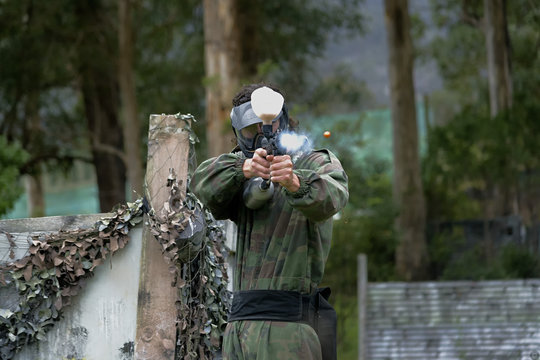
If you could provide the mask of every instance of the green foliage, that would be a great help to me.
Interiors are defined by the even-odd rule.
[[[344,65],[339,65],[332,74],[322,79],[314,88],[306,104],[310,112],[315,115],[347,113],[362,110],[373,104],[374,100],[373,96],[367,88],[366,84],[355,76],[350,66]]]
[[[356,286],[357,254],[363,253],[368,255],[368,276],[370,281],[387,281],[395,279],[394,266],[394,255],[396,244],[396,237],[393,228],[393,223],[396,213],[392,204],[391,187],[388,162],[371,158],[367,159],[362,165],[350,166],[346,156],[341,160],[349,178],[350,201],[348,205],[341,214],[340,219],[334,222],[333,242],[331,252],[326,266],[324,282],[330,284],[336,295],[354,295]]]
[[[485,35],[480,27],[470,25],[483,17],[483,3],[432,0],[433,14],[436,25],[441,28],[441,36],[432,40],[429,53],[436,61],[445,83],[445,90],[437,94],[438,99],[432,103],[444,104],[444,109],[434,109],[436,127],[428,134],[429,146],[423,165],[423,176],[428,208],[428,223],[507,215],[509,211],[521,216],[525,226],[540,221],[540,176],[540,152],[537,145],[540,140],[540,130],[538,96],[540,89],[540,77],[536,70],[540,65],[540,56],[537,47],[540,37],[539,12],[530,2],[519,0],[505,3],[511,47],[511,75],[513,82],[513,106],[491,118],[488,107],[486,70]],[[536,257],[514,244],[495,250],[492,259],[487,256],[487,244],[464,245],[464,234],[455,231],[438,233],[431,239],[430,251],[433,275],[442,279],[468,279],[472,280],[539,276]],[[493,207],[498,196],[503,206]],[[516,200],[509,206],[511,196]]]
[[[7,140],[5,136],[0,136],[0,215],[2,215],[9,211],[13,206],[15,202],[22,193],[23,190],[19,182],[20,168],[28,160],[28,153],[21,148],[17,143],[10,144]]]
[[[487,69],[486,40],[481,25],[483,14],[483,2],[449,0],[431,0],[432,14],[435,24],[440,30],[438,35],[431,39],[430,44],[423,49],[423,56],[435,60],[446,87],[441,91],[447,101],[442,104],[448,109],[447,113],[456,113],[463,105],[482,106],[487,102],[488,97],[487,90],[488,82],[486,77]],[[537,94],[539,90],[538,72],[534,70],[540,66],[540,59],[537,45],[540,38],[540,14],[537,8],[530,2],[526,0],[506,1],[506,12],[511,52],[511,74],[515,93],[523,92],[527,89],[530,94]],[[468,21],[464,20],[466,11]],[[474,20],[479,23],[474,25]]]
[[[342,296],[331,298],[333,307],[334,307],[338,315],[337,336],[337,358],[341,360],[353,360],[358,359],[358,305],[357,296]]]
[[[80,156],[82,144],[80,117],[75,116],[74,105],[77,101],[73,88],[74,80],[73,66],[69,66],[73,58],[73,45],[76,41],[71,2],[63,0],[53,0],[46,3],[29,1],[6,1],[2,3],[0,14],[0,56],[2,63],[0,70],[0,131],[11,141],[17,140],[29,154],[29,158],[24,169],[24,173],[40,173],[43,163],[55,168],[68,167],[76,156]]]
[[[491,145],[497,145],[497,139],[492,138],[485,132],[490,132],[492,128],[485,122],[490,120],[486,114],[487,110],[481,112],[476,108],[470,106],[446,126],[433,129],[429,135],[428,151],[423,167],[425,190],[428,197],[428,206],[431,219],[459,219],[461,215],[466,218],[479,214],[474,214],[475,209],[467,203],[471,201],[464,195],[464,191],[470,188],[485,190],[491,169],[488,161],[491,156],[486,150]],[[453,209],[452,205],[458,208]],[[487,144],[482,140],[487,140]]]
[[[432,264],[432,272],[439,280],[476,280],[514,279],[535,278],[540,277],[540,259],[528,250],[516,244],[508,244],[501,247],[493,259],[488,259],[482,243],[467,247],[464,242],[462,230],[453,230],[455,231],[439,233],[431,242],[429,247]]]
[[[435,59],[440,73],[444,80],[446,90],[454,91],[460,95],[459,101],[463,103],[469,103],[480,100],[484,94],[487,88],[487,84],[482,79],[482,72],[486,70],[486,56],[484,44],[485,42],[483,33],[475,28],[458,21],[450,25],[450,30],[436,37],[427,48],[427,52],[431,58]]]
[[[341,161],[350,164],[351,169],[359,159],[358,156],[358,151],[364,144],[362,131],[364,124],[365,117],[361,114],[341,115],[342,114],[321,116],[315,118],[308,115],[309,111],[302,109],[293,109],[293,113],[299,112],[299,131],[309,133],[314,148],[328,148],[337,155]],[[324,138],[323,133],[327,130],[331,131],[331,138]]]
[[[454,254],[463,249],[464,243],[464,235],[460,228],[436,234],[431,236],[428,243],[428,251],[431,264],[430,271],[434,278],[440,278],[451,265],[451,264],[454,259]]]
[[[449,36],[440,36],[434,41],[431,49],[432,55],[437,61],[441,75],[445,78],[446,87],[462,94],[462,101],[478,100],[482,95],[482,90],[486,89],[481,84],[481,71],[486,69],[485,61],[486,57],[483,45],[484,40],[483,35],[480,31],[459,23],[449,34]]]
[[[481,202],[493,196],[493,188],[513,189],[524,194],[534,193],[540,184],[535,174],[540,167],[538,146],[540,126],[536,115],[539,109],[537,95],[540,90],[540,78],[535,70],[540,64],[540,56],[535,49],[540,37],[538,21],[539,13],[530,8],[531,4],[525,1],[507,2],[508,26],[512,48],[512,75],[514,86],[513,107],[490,119],[487,97],[487,81],[484,74],[486,69],[485,40],[481,29],[465,23],[462,17],[462,6],[468,6],[466,11],[471,18],[482,18],[482,3],[449,1],[432,1],[436,24],[444,29],[445,36],[433,40],[432,53],[439,66],[448,90],[462,95],[446,98],[455,102],[454,109],[446,107],[457,114],[444,126],[435,128],[429,135],[429,151],[424,163],[424,179],[431,219],[458,219],[482,216]]]
[[[540,179],[537,174],[540,168],[540,151],[537,145],[540,140],[540,125],[536,115],[540,109],[538,104],[527,94],[517,94],[513,107],[493,118],[489,118],[487,108],[467,106],[445,126],[437,127],[430,133],[429,150],[424,161],[423,174],[430,222],[485,218],[495,188],[509,189],[519,195],[522,202],[520,209],[528,209],[522,220],[527,224],[538,222],[540,209],[538,205],[540,184]],[[534,255],[523,249],[509,246],[495,251],[496,255],[493,259],[486,256],[486,246],[483,242],[471,248],[463,248],[464,234],[458,232],[446,233],[435,234],[430,244],[433,276],[444,280],[463,279],[473,280],[540,276],[537,260]]]
[[[348,116],[322,117],[306,120],[305,128],[311,135],[316,147],[326,147],[336,154],[348,176],[349,192],[349,202],[334,224],[331,250],[326,267],[323,282],[329,284],[338,296],[354,294],[356,284],[357,254],[364,253],[368,255],[368,275],[371,281],[382,281],[394,279],[394,251],[397,243],[393,225],[396,212],[393,206],[390,162],[377,156],[359,157],[359,150],[364,144],[362,131],[365,118],[359,115],[352,118]],[[332,133],[330,138],[321,140],[323,131],[329,129]],[[305,125],[302,120],[300,126]]]
[[[457,219],[467,217],[479,216],[480,202],[490,197],[494,186],[513,187],[523,191],[528,191],[539,186],[538,180],[530,174],[540,168],[540,151],[537,145],[540,140],[540,125],[535,114],[540,110],[540,106],[528,96],[522,97],[517,96],[513,107],[493,118],[489,117],[487,108],[478,106],[466,106],[448,125],[435,128],[429,135],[429,150],[423,166],[427,195],[429,193],[430,213],[433,218]]]
[[[357,263],[357,256],[360,252],[368,255],[368,281],[386,281],[395,280],[395,249],[397,244],[393,221],[396,214],[392,202],[391,167],[389,161],[373,157],[358,159],[355,150],[362,146],[362,128],[363,116],[353,120],[337,119],[328,124],[310,124],[309,128],[314,136],[320,136],[323,129],[331,129],[333,135],[323,144],[337,154],[348,176],[349,186],[349,203],[341,213],[339,219],[334,221],[334,226],[331,251],[326,265],[323,285],[328,284],[332,289],[331,301],[338,315],[338,359],[357,359],[357,303],[356,299]]]
[[[509,244],[501,249],[500,255],[500,262],[506,278],[510,278],[540,278],[540,259],[528,250],[514,244]]]
[[[24,171],[37,172],[45,162],[52,168],[68,166],[74,158],[89,157],[89,144],[80,95],[81,73],[86,69],[114,65],[117,59],[116,35],[117,4],[113,1],[84,1],[50,0],[45,3],[26,0],[8,0],[3,2],[0,14],[0,55],[3,65],[0,69],[0,130],[11,139],[18,139],[31,156],[30,166]],[[202,2],[197,0],[174,2],[162,0],[133,2],[135,66],[135,79],[139,120],[142,137],[139,141],[145,148],[149,114],[178,112],[198,114],[198,118],[204,119],[205,96],[203,16]],[[330,32],[339,28],[351,33],[362,30],[361,0],[343,0],[330,4],[297,0],[287,2],[273,1],[257,2],[241,1],[239,5],[244,35],[242,60],[246,81],[257,79],[274,80],[292,90],[295,84],[305,84],[310,62],[322,54]],[[196,148],[201,158],[206,158],[205,120],[193,125],[202,140]],[[92,23],[92,11],[100,11],[101,22],[97,24]],[[291,91],[290,94],[306,94],[306,91]]]
[[[284,2],[277,0],[258,2],[243,0],[238,2],[241,31],[244,35],[242,45],[242,61],[245,78],[249,81],[270,81],[280,85],[287,95],[288,101],[303,102],[310,98],[306,89],[314,84],[312,80],[314,75],[312,65],[314,60],[321,56],[327,43],[334,40],[328,35],[332,33],[338,38],[352,34],[358,34],[363,30],[364,20],[360,9],[361,0],[341,0],[333,2],[297,0]],[[264,66],[265,71],[257,72],[259,65],[268,63],[277,65],[272,67]]]
[[[292,102],[306,101],[309,95],[304,86],[309,83],[311,89],[323,80],[311,81],[314,77],[310,65],[323,51],[327,42],[331,40],[327,35],[334,29],[344,29],[340,36],[361,31],[363,22],[360,10],[360,0],[341,0],[332,4],[299,0],[285,2],[275,1],[256,2],[242,0],[237,5],[240,10],[238,25],[242,34],[242,67],[244,82],[261,81],[275,82],[288,94],[287,98]],[[194,125],[194,129],[200,136],[201,141],[196,147],[200,159],[206,158],[206,147],[204,105],[205,87],[210,86],[215,79],[204,78],[204,57],[203,13],[201,2],[192,0],[180,3],[158,0],[142,2],[135,10],[135,23],[140,24],[136,29],[136,46],[137,97],[139,101],[141,124],[146,128],[149,113],[163,113],[190,112],[203,120]]]
[[[453,262],[449,264],[439,278],[441,280],[468,280],[477,281],[484,280],[501,279],[505,278],[503,270],[497,261],[487,262],[483,254],[484,251],[479,244],[472,249],[463,253]]]
[[[147,136],[149,114],[174,114],[178,112],[195,114],[198,119],[204,119],[204,46],[202,2],[191,0],[179,2],[158,0],[154,1],[142,1],[134,8],[135,54],[136,92],[137,96],[139,119],[143,136]],[[194,129],[201,139],[201,143],[197,145],[197,154],[204,154],[206,150],[205,120],[194,124]]]

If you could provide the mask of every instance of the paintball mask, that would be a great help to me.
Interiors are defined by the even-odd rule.
[[[254,151],[262,146],[264,136],[262,130],[262,120],[257,116],[253,110],[251,101],[249,101],[233,108],[230,115],[233,128],[239,147],[247,158],[252,158]],[[283,104],[282,110],[272,121],[272,129],[274,134],[277,134],[288,129],[289,119],[287,109],[285,104]]]

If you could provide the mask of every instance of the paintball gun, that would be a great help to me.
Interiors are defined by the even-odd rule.
[[[266,151],[268,155],[281,155],[290,154],[293,161],[295,157],[311,150],[311,143],[305,135],[299,135],[295,133],[283,131],[273,131],[273,121],[280,115],[283,108],[284,100],[282,95],[267,87],[261,87],[252,92],[251,99],[251,104],[254,114],[261,119],[263,123],[262,127],[263,137],[261,145]],[[250,179],[245,183],[243,195],[244,202],[247,207],[254,210],[261,207],[273,196],[274,190],[274,185],[270,179],[265,180],[260,177]]]
[[[266,149],[267,155],[279,155],[281,154],[277,145],[277,134],[273,132],[272,122],[281,112],[283,106],[284,100],[283,96],[277,92],[267,87],[261,87],[252,92],[251,99],[251,105],[255,115],[261,119],[263,124],[262,129],[264,137],[262,141],[262,147]],[[270,179],[266,180],[258,177],[249,180],[244,188],[243,197],[246,207],[253,209],[258,209],[271,198],[274,192],[274,186]]]

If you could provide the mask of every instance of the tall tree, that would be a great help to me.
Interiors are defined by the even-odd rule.
[[[73,117],[73,112],[66,108],[74,97],[74,92],[69,88],[73,73],[66,64],[70,59],[69,49],[74,41],[68,7],[64,0],[57,0],[46,3],[25,0],[2,2],[0,14],[0,56],[2,63],[0,70],[0,133],[5,134],[9,142],[18,141],[29,154],[26,163],[21,166],[20,172],[25,175],[29,204],[29,216],[44,216],[44,198],[41,174],[45,165],[57,168],[59,164],[64,167],[80,156],[72,150],[78,146],[80,125]]]
[[[273,0],[261,1],[238,0],[238,24],[241,35],[240,43],[243,78],[257,81],[264,80],[275,82],[286,94],[289,101],[303,102],[310,99],[315,77],[313,64],[323,53],[328,42],[337,41],[349,35],[357,35],[363,31],[362,0],[318,1],[293,0],[287,1]]]
[[[475,218],[483,216],[487,220],[510,213],[519,213],[526,224],[533,224],[538,217],[538,182],[535,175],[538,166],[535,143],[537,119],[533,117],[537,102],[535,96],[538,92],[538,77],[533,75],[538,66],[539,20],[535,5],[527,0],[503,1],[487,1],[437,0],[432,2],[432,14],[445,37],[436,37],[433,41],[434,56],[447,89],[464,95],[451,105],[459,112],[452,120],[455,124],[442,130],[451,142],[440,141],[438,147],[450,156],[436,157],[434,151],[429,153],[438,163],[437,178],[444,179],[454,178],[454,184],[445,186],[446,193],[456,196],[460,193],[459,189],[467,191],[467,200],[484,213],[468,214]],[[441,199],[435,197],[429,202],[436,203],[438,208],[444,209]],[[462,134],[455,139],[453,133],[462,128]],[[468,201],[458,201],[462,210]],[[469,84],[468,88],[458,88],[459,84]],[[445,96],[445,102],[450,103],[451,96]],[[464,211],[457,212],[463,219]],[[430,208],[430,215],[436,213]]]
[[[489,93],[490,101],[490,113],[493,118],[501,112],[510,108],[512,104],[512,84],[510,70],[509,43],[509,39],[506,20],[506,0],[484,0],[484,29],[486,44],[488,76]],[[518,208],[517,191],[514,186],[503,186],[493,185],[493,202],[483,202],[487,205],[484,213],[492,217],[514,213],[518,213]],[[492,259],[494,251],[493,239],[488,226],[488,219],[484,220],[484,234],[486,246],[487,257]]]
[[[240,36],[237,18],[237,0],[204,0],[205,63],[207,84],[206,89],[206,123],[208,143],[208,157],[216,156],[232,149],[234,136],[232,132],[229,119],[230,105],[231,100],[240,82],[241,55]]]
[[[484,0],[483,18],[468,13],[466,0],[463,5],[464,20],[477,19],[469,22],[482,30],[484,34],[486,47],[490,116],[494,117],[512,106],[512,82],[510,70],[510,42],[508,34],[506,14],[506,0]],[[483,201],[484,213],[484,239],[487,258],[493,258],[494,246],[491,232],[489,230],[489,220],[494,217],[519,212],[518,208],[517,191],[514,186],[507,184],[503,186],[489,182],[488,187],[489,196]]]
[[[107,12],[104,3],[99,0],[82,0],[76,2],[75,12],[80,29],[80,34],[77,58],[77,69],[79,76],[79,84],[82,94],[92,153],[99,191],[99,198],[101,211],[109,211],[117,204],[125,201],[125,191],[126,173],[123,159],[123,134],[118,115],[119,101],[116,54],[117,45],[111,12]]]
[[[134,7],[134,36],[136,40],[134,66],[135,64],[138,114],[143,136],[147,133],[149,115],[165,113],[173,114],[179,112],[193,114],[197,120],[192,127],[201,141],[195,145],[197,156],[204,159],[206,155],[206,140],[204,115],[205,91],[201,81],[204,77],[204,62],[203,5],[201,0],[185,0],[181,2],[165,0],[154,0],[152,1],[138,1]]]
[[[27,196],[28,217],[40,217],[45,216],[45,198],[42,177],[42,168],[41,164],[37,164],[24,178],[25,188]],[[30,149],[41,142],[36,138],[43,136],[44,132],[41,128],[41,119],[39,113],[40,105],[39,100],[41,89],[39,85],[34,89],[28,89],[25,99],[25,115],[26,129],[28,138],[27,145]],[[37,84],[41,82],[42,74],[38,72],[34,74],[34,80]]]
[[[314,87],[307,75],[312,71],[311,64],[323,53],[326,43],[331,40],[330,34],[334,33],[337,38],[362,31],[363,20],[360,9],[361,0],[344,0],[333,2],[294,0],[284,2],[279,0],[256,1],[242,0],[204,0],[205,47],[207,94],[207,135],[210,155],[215,155],[221,145],[221,151],[231,151],[229,113],[231,105],[230,101],[240,82],[254,82],[265,81],[277,84],[286,93],[288,101],[307,101],[311,95],[307,88]]]
[[[41,69],[47,61],[47,56],[40,56],[43,49],[41,44],[32,43],[32,39],[44,29],[41,24],[39,11],[32,1],[20,4],[6,4],[3,10],[2,33],[4,40],[2,48],[2,56],[4,67],[12,72],[2,74],[2,93],[6,102],[6,112],[2,111],[2,120],[1,132],[7,135],[10,140],[20,140],[24,147],[33,155],[44,150],[44,143],[41,139],[44,135],[39,112],[41,92],[46,90]],[[42,164],[36,164],[25,171],[24,183],[27,194],[27,204],[30,217],[44,216],[44,197],[41,174]],[[38,57],[41,60],[27,60],[25,59]],[[6,38],[7,33],[12,36]],[[15,19],[10,18],[15,15]]]
[[[119,84],[121,103],[120,113],[122,118],[122,125],[125,148],[124,146],[125,156],[123,157],[127,171],[127,176],[131,189],[140,194],[135,196],[130,191],[130,198],[134,198],[142,195],[143,189],[143,170],[141,156],[141,143],[140,126],[137,114],[137,103],[134,80],[134,48],[134,41],[132,23],[132,4],[133,0],[118,0],[118,37],[119,43],[118,70]]]
[[[410,20],[408,10],[408,2],[404,0],[385,0],[385,21],[389,51],[389,72],[393,133],[393,160],[394,165],[393,194],[399,213],[396,223],[400,241],[396,251],[396,271],[406,280],[418,280],[426,277],[427,254],[425,232],[425,203],[420,173],[419,151],[413,78],[413,48],[410,33]]]
[[[485,32],[487,56],[490,103],[490,111],[492,116],[495,116],[502,110],[508,109],[512,104],[512,84],[510,68],[510,42],[507,29],[506,0],[484,0],[485,26]]]
[[[510,66],[510,41],[507,24],[507,8],[505,0],[484,0],[483,5],[483,17],[478,10],[479,4],[466,1],[462,2],[462,20],[480,30],[484,35],[485,43],[487,70],[490,114],[492,118],[511,107],[512,103],[512,82]],[[488,189],[491,193],[484,203],[485,215],[484,230],[489,255],[492,247],[488,229],[488,219],[498,216],[519,212],[516,191],[510,186],[502,186],[490,183]]]
[[[439,26],[445,26],[449,32],[444,40],[438,37],[433,41],[435,57],[445,80],[450,87],[456,88],[452,83],[471,83],[478,89],[479,83],[486,77],[480,75],[480,69],[487,68],[490,109],[491,116],[495,116],[502,110],[509,108],[512,104],[512,81],[510,65],[510,39],[507,22],[507,4],[505,0],[486,0],[482,3],[476,1],[465,0],[461,1],[433,1],[433,12]],[[472,98],[467,90],[466,95],[469,101],[479,101],[477,97]],[[514,1],[514,8],[523,7],[524,4]],[[480,46],[479,41],[483,36],[485,47]],[[450,51],[457,56],[449,56]],[[462,24],[468,25],[470,29],[465,28]]]

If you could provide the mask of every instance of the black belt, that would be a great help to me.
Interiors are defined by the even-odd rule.
[[[265,290],[249,290],[247,291],[238,291],[233,293],[233,299],[228,319],[229,322],[243,320],[267,320],[278,321],[301,322],[309,323],[309,310],[312,295],[304,295],[295,291]]]
[[[259,290],[237,291],[233,293],[233,299],[228,319],[229,322],[245,320],[254,321],[280,321],[305,323],[313,327],[319,338],[324,360],[336,359],[336,333],[337,317],[335,311],[327,301],[330,295],[330,288],[318,289],[313,296],[294,291],[272,290]]]

